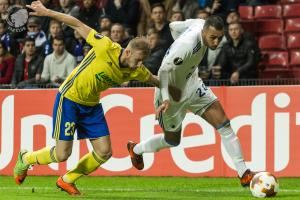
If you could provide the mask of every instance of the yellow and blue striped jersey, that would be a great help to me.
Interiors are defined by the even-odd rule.
[[[108,88],[119,85],[124,82],[131,80],[138,80],[144,82],[148,80],[150,75],[149,70],[145,66],[141,66],[134,70],[130,70],[129,68],[121,68],[120,66],[119,59],[122,49],[120,45],[111,41],[108,37],[101,35],[92,29],[87,37],[87,41],[92,47],[92,48],[82,61],[71,73],[59,88],[60,93],[67,98],[82,105],[93,106],[99,103],[100,97],[100,93]]]

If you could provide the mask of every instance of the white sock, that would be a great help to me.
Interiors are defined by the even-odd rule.
[[[153,136],[146,140],[141,142],[135,146],[133,150],[136,154],[140,155],[144,153],[148,153],[160,151],[158,150],[169,147],[173,147],[165,141],[164,136],[164,134],[157,134]]]
[[[221,139],[224,146],[227,152],[230,156],[233,161],[239,176],[240,178],[248,168],[247,168],[243,157],[241,148],[239,140],[235,133],[233,131],[230,125],[231,124],[229,124],[217,130],[221,135]]]

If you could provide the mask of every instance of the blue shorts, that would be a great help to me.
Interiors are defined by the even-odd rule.
[[[109,135],[109,132],[106,120],[104,114],[103,109],[101,104],[94,106],[87,106],[76,103],[62,96],[58,92],[55,102],[53,112],[53,130],[52,137],[57,140],[70,141],[74,139],[74,134],[77,129],[77,139],[93,139]]]

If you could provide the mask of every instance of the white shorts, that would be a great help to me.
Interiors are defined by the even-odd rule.
[[[176,132],[180,131],[182,126],[182,122],[187,112],[190,111],[197,115],[201,116],[205,111],[213,102],[217,101],[217,98],[210,88],[207,88],[200,79],[198,87],[193,88],[194,92],[192,93],[191,97],[184,100],[180,102],[176,102],[171,100],[170,108],[165,112],[161,112],[158,119],[161,127],[165,130],[171,132]],[[155,95],[154,104],[156,109],[161,105],[162,101],[160,90],[156,88]]]

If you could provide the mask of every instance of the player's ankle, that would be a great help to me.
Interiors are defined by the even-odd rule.
[[[29,165],[28,161],[27,161],[25,156],[29,153],[28,152],[24,154],[23,153],[21,160],[22,158],[22,162],[26,165]]]

